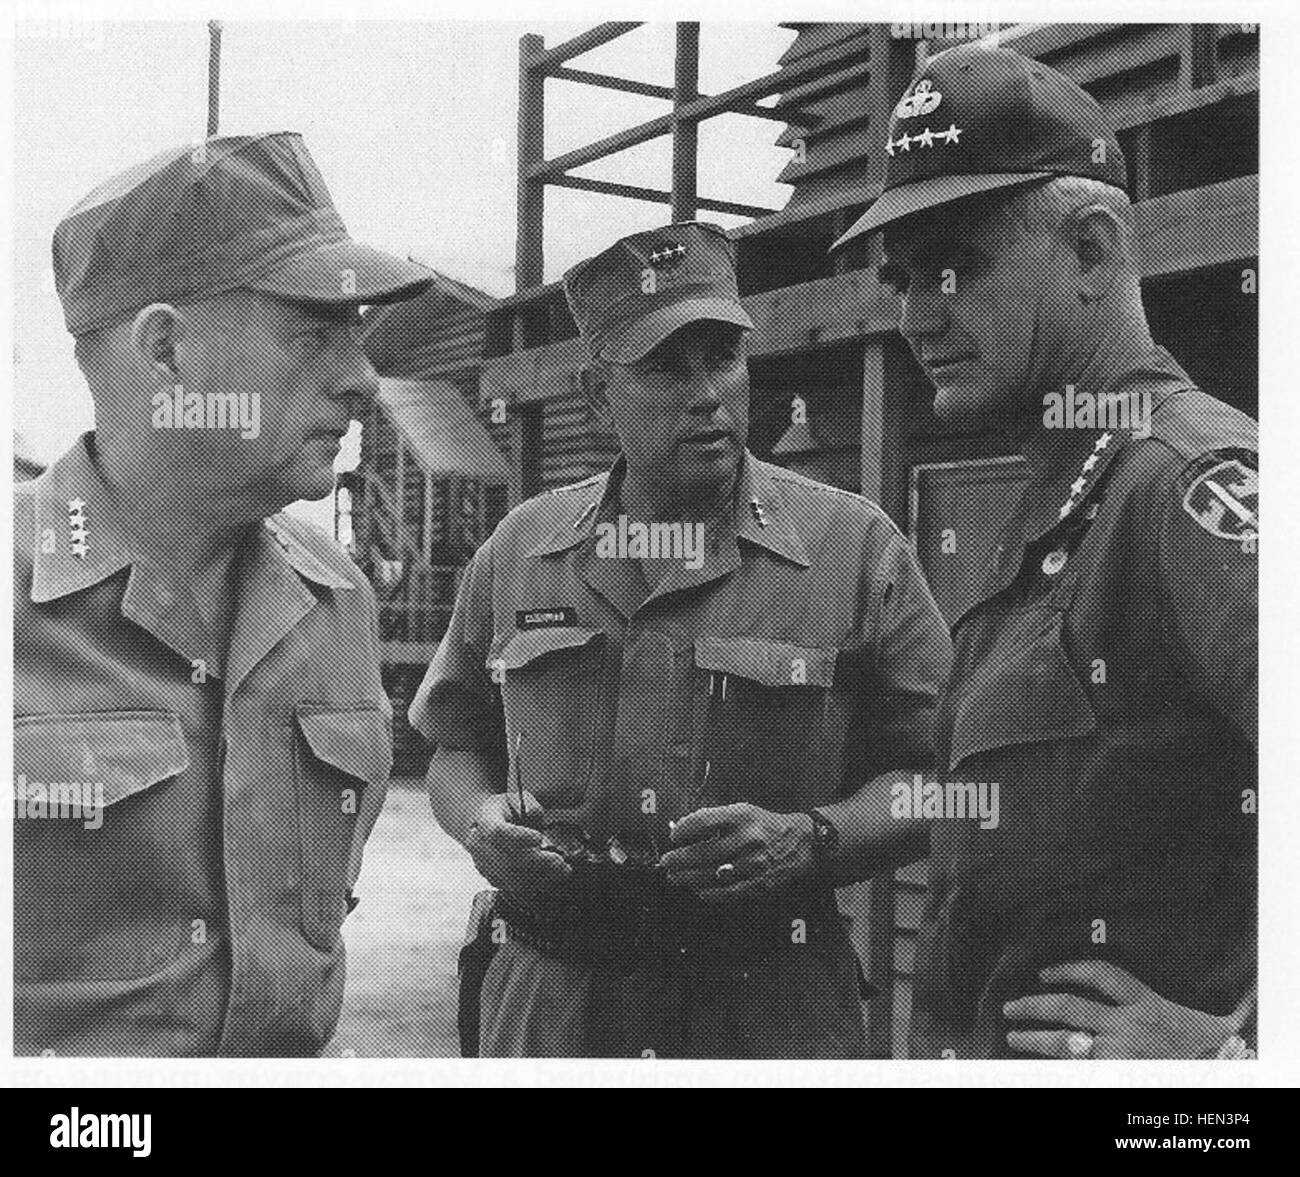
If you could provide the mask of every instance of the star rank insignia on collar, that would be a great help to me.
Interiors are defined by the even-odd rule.
[[[1113,439],[1113,435],[1107,430],[1098,438],[1093,452],[1084,463],[1080,475],[1071,485],[1071,493],[1059,510],[1059,519],[1064,520],[1071,512],[1087,488],[1090,480],[1089,476],[1098,463],[1099,457]]]
[[[652,267],[659,268],[670,268],[680,263],[684,258],[687,252],[687,247],[679,242],[674,244],[665,244],[651,252],[648,259]]]
[[[263,520],[266,529],[283,551],[288,552],[290,545],[289,537],[283,528],[271,518],[267,518]]]
[[[83,561],[87,558],[87,526],[85,514],[86,502],[79,498],[68,500],[69,528],[72,554]]]
[[[752,514],[755,520],[761,528],[767,528],[769,521],[764,505],[758,497],[752,497],[749,503]]]

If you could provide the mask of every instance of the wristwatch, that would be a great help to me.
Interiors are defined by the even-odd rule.
[[[813,824],[813,850],[815,858],[820,865],[826,865],[834,856],[839,846],[839,831],[832,821],[818,810],[812,809],[806,812]]]

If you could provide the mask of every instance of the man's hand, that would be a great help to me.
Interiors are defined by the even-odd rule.
[[[529,792],[523,794],[526,811],[524,819],[530,824],[521,824],[517,799],[508,794],[493,794],[483,801],[470,827],[466,845],[479,872],[494,886],[513,891],[536,891],[544,889],[571,875],[571,868],[558,852],[543,849],[543,836],[535,826],[541,826],[542,807]]]
[[[664,855],[660,863],[672,883],[690,888],[703,899],[722,901],[777,889],[810,875],[815,869],[814,843],[815,833],[812,820],[807,814],[780,814],[745,803],[697,810],[675,823],[672,832],[673,849]]]
[[[1005,1004],[1004,1013],[1009,1020],[1060,1023],[1064,1029],[1011,1031],[1006,1038],[1011,1048],[1027,1053],[1060,1058],[1081,1057],[1070,1051],[1070,1036],[1086,1035],[1093,1039],[1092,1050],[1082,1057],[1103,1058],[1198,1058],[1212,1056],[1238,1030],[1235,1020],[1182,1006],[1162,997],[1121,967],[1098,959],[1054,966],[1039,973],[1044,984],[1062,984],[1090,988],[1112,1004],[1091,1001],[1071,994],[1055,993],[1023,997]]]

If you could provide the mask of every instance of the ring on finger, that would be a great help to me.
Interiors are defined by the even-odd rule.
[[[725,882],[730,880],[735,874],[736,868],[734,863],[727,862],[718,866],[715,870],[715,879],[720,882]]]
[[[1096,1039],[1093,1034],[1081,1031],[1076,1031],[1069,1034],[1065,1041],[1066,1050],[1069,1057],[1073,1059],[1084,1059],[1092,1057]]]

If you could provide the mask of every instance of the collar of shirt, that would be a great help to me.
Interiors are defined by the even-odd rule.
[[[548,538],[529,553],[531,557],[546,557],[581,548],[578,560],[583,577],[628,616],[644,601],[710,582],[734,571],[741,563],[740,540],[756,545],[780,557],[806,568],[811,563],[772,470],[744,452],[730,523],[719,535],[718,529],[707,529],[702,564],[697,569],[678,562],[649,596],[638,600],[637,585],[629,584],[622,560],[594,559],[599,524],[616,524],[620,508],[619,492],[626,469],[625,459],[620,457],[605,479],[583,487],[589,494],[562,492],[572,504],[563,521]]]
[[[275,519],[266,520],[263,527],[250,529],[251,549],[243,550],[239,574],[238,605],[231,634],[229,659],[210,647],[211,640],[191,610],[177,605],[181,593],[164,569],[131,547],[117,524],[113,496],[88,451],[89,433],[36,480],[31,600],[39,605],[82,592],[128,568],[132,569],[121,603],[122,614],[190,661],[204,660],[213,675],[227,661],[231,687],[315,605],[315,597],[300,578],[333,588],[351,589],[356,586],[322,562]]]
[[[1025,510],[1018,529],[1025,546],[1032,545],[1052,531],[1074,519],[1114,460],[1134,439],[1133,429],[1081,428],[1042,428],[1025,441],[1023,449],[1031,468],[1030,486],[1022,500]],[[1131,393],[1151,392],[1150,419],[1170,396],[1194,386],[1192,380],[1167,351],[1157,346],[1143,359],[1116,375],[1097,396],[1099,402],[1106,400],[1120,401]]]
[[[1019,500],[1019,504],[1005,524],[993,564],[976,599],[954,621],[954,629],[977,607],[1008,588],[1020,576],[1028,551],[1052,539],[1065,545],[1096,511],[1095,492],[1110,465],[1133,440],[1132,430],[1109,430],[1102,428],[1038,429],[1022,446],[1030,467],[1030,480]],[[1107,385],[1103,396],[1120,396],[1145,386],[1152,392],[1151,418],[1171,396],[1194,386],[1189,376],[1163,348],[1154,347],[1149,354],[1123,371]]]

